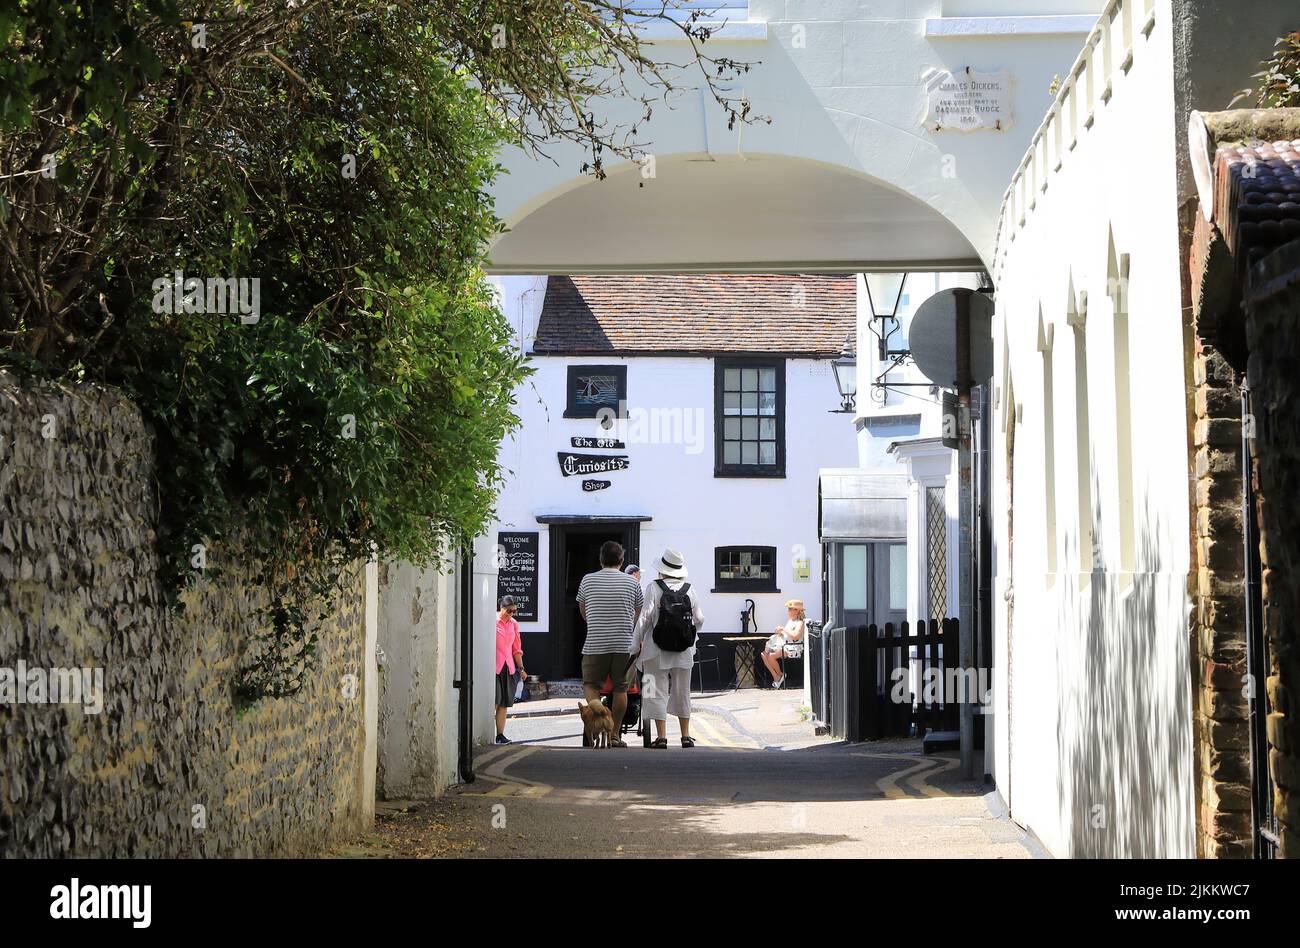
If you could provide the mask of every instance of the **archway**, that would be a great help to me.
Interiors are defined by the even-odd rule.
[[[931,206],[870,176],[824,162],[765,154],[724,161],[697,155],[662,156],[643,166],[626,163],[603,180],[585,179],[562,182],[524,211],[492,248],[492,270],[497,274],[598,272],[855,271],[874,269],[941,270],[982,270],[980,256],[964,233]]]

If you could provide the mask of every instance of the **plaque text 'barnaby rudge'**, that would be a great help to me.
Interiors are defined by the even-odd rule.
[[[981,73],[968,68],[956,72],[934,69],[928,71],[922,76],[929,94],[926,126],[934,131],[949,130],[970,131],[984,129],[1004,131],[1012,125],[1011,92],[1011,76],[1007,70],[991,73]]]

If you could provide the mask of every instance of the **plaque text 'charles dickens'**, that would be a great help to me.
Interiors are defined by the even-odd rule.
[[[1006,130],[1012,124],[1011,93],[1011,77],[1007,70],[991,73],[980,73],[970,69],[955,71],[935,70],[926,74],[925,81],[929,95],[926,126],[936,131],[952,129],[966,131],[985,129]]]

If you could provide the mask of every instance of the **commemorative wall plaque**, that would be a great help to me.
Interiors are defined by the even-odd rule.
[[[598,474],[629,469],[631,464],[627,455],[597,455],[557,452],[561,472],[565,477]]]
[[[991,73],[980,73],[968,68],[956,72],[936,69],[928,71],[923,77],[928,93],[928,109],[925,121],[926,128],[936,131],[948,130],[971,131],[986,129],[1004,131],[1012,125],[1011,89],[1012,77],[1007,69]]]
[[[538,600],[538,560],[539,534],[535,532],[498,532],[498,574],[497,589],[498,603],[503,595],[513,595],[518,605],[517,621],[534,622],[538,620],[537,608]]]

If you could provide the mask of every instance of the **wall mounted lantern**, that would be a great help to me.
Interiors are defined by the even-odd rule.
[[[898,329],[897,312],[907,277],[907,272],[864,273],[864,276],[873,320],[881,320],[880,328],[877,332],[880,350],[879,357],[883,363],[892,355],[888,347],[888,337]],[[895,325],[886,331],[885,320],[892,320]]]
[[[852,336],[851,334],[846,340],[840,356],[831,362],[836,382],[841,398],[841,406],[837,411],[841,413],[856,412],[856,360]]]

